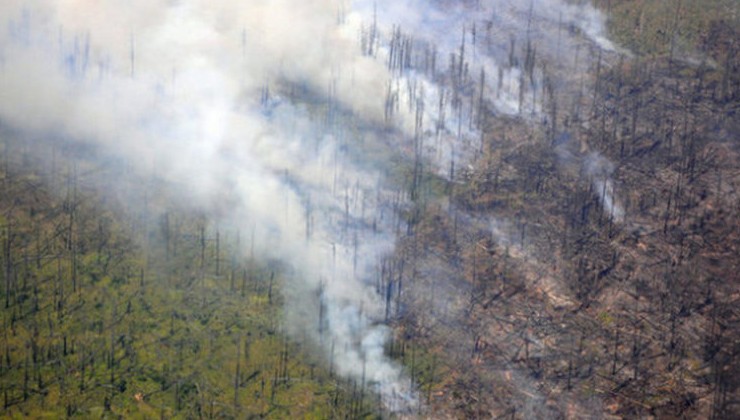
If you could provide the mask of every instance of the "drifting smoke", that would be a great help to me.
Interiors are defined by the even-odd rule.
[[[271,1],[241,6],[229,1],[154,2],[149,0],[120,3],[90,1],[4,2],[0,10],[7,26],[0,39],[2,66],[0,73],[0,118],[3,124],[36,136],[63,137],[100,148],[103,153],[128,162],[144,174],[156,166],[156,173],[171,183],[182,187],[178,193],[208,209],[227,199],[229,208],[222,217],[227,223],[253,235],[258,256],[286,261],[293,270],[286,293],[290,302],[287,315],[290,331],[301,330],[329,352],[339,374],[364,380],[377,387],[390,409],[403,409],[415,399],[398,366],[383,355],[387,329],[375,321],[380,308],[371,282],[376,260],[393,249],[393,238],[387,230],[391,218],[381,219],[382,179],[376,171],[360,169],[341,155],[338,144],[352,139],[333,137],[311,109],[269,93],[290,85],[304,86],[307,91],[324,92],[332,84],[336,101],[371,122],[382,114],[382,99],[372,94],[385,84],[385,69],[373,59],[356,54],[351,23],[337,25],[338,4],[333,1],[303,2]],[[359,21],[359,17],[347,15],[346,22]]]
[[[356,1],[355,8],[365,16],[372,16],[372,25],[365,23],[362,27],[367,51],[393,71],[402,70],[388,85],[386,107],[397,108],[397,125],[418,144],[414,146],[439,175],[449,177],[448,169],[456,165],[463,166],[475,159],[481,151],[481,132],[489,111],[492,115],[518,116],[535,121],[543,118],[545,103],[545,85],[559,91],[573,91],[580,82],[575,80],[595,63],[596,51],[613,52],[617,49],[605,36],[605,20],[603,15],[589,4],[574,5],[562,0],[534,0],[530,1],[502,0],[479,1],[407,0],[391,2]]]
[[[591,187],[599,199],[603,211],[607,218],[619,223],[624,221],[625,212],[618,200],[612,178],[615,168],[613,163],[605,157],[597,152],[583,153],[577,149],[576,141],[569,133],[562,133],[555,141],[555,151],[561,165],[565,168],[575,169],[579,170],[589,179]]]
[[[91,0],[9,0],[0,5],[4,27],[0,31],[0,123],[33,136],[65,139],[99,148],[105,155],[128,162],[143,174],[155,167],[158,174],[178,188],[177,193],[208,208],[227,201],[223,219],[242,231],[252,232],[258,256],[285,261],[293,270],[287,289],[289,330],[304,333],[330,356],[340,374],[374,383],[389,408],[403,411],[417,402],[400,367],[386,357],[383,350],[389,331],[380,323],[382,306],[374,287],[378,259],[393,250],[396,216],[389,203],[405,200],[384,183],[381,170],[350,159],[344,151],[347,143],[356,143],[366,134],[342,127],[361,119],[363,126],[394,123],[401,138],[417,138],[419,154],[436,165],[436,171],[470,160],[479,146],[481,108],[475,102],[454,97],[447,62],[466,43],[465,63],[470,81],[488,73],[477,94],[464,93],[465,98],[490,98],[493,113],[539,115],[543,73],[530,67],[511,58],[513,50],[530,41],[556,67],[567,68],[564,51],[572,52],[584,35],[605,49],[613,48],[602,35],[602,18],[589,6],[570,6],[558,0],[523,3],[505,0],[451,6],[443,2],[347,2],[336,0],[239,2],[224,0],[102,2]],[[391,66],[393,27],[415,35],[413,59],[400,70]],[[351,117],[329,125],[318,110],[341,108]],[[423,72],[424,49],[434,49],[439,59],[438,71]],[[610,186],[603,188],[602,199],[615,217],[622,217]],[[361,48],[372,25],[371,51]],[[399,110],[389,119],[389,97]]]
[[[594,152],[586,156],[584,164],[586,172],[592,179],[592,185],[601,202],[604,213],[610,218],[617,222],[622,222],[624,219],[624,210],[618,202],[615,195],[615,190],[611,178],[611,176],[614,171],[614,165],[608,160],[599,154]]]

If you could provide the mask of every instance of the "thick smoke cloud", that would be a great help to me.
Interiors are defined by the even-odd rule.
[[[400,137],[413,137],[422,124],[425,157],[445,169],[451,161],[469,159],[479,136],[474,127],[463,130],[464,111],[453,112],[448,90],[436,79],[410,68],[398,75],[387,64],[393,27],[398,24],[420,44],[435,45],[443,64],[459,47],[464,32],[468,38],[472,75],[483,69],[491,75],[485,88],[495,112],[512,115],[528,110],[539,113],[536,99],[521,105],[522,64],[507,63],[511,40],[533,38],[556,64],[566,66],[557,51],[573,49],[583,34],[604,48],[613,48],[601,33],[602,18],[589,6],[575,7],[558,0],[536,1],[532,5],[506,0],[450,5],[446,2],[338,0],[240,2],[225,0],[134,0],[123,2],[91,0],[11,0],[0,3],[0,123],[35,136],[62,137],[97,147],[105,154],[128,162],[142,173],[155,169],[185,198],[209,207],[229,208],[220,215],[231,225],[253,234],[259,256],[283,260],[294,270],[288,285],[288,329],[308,336],[330,356],[340,374],[374,383],[390,408],[403,409],[416,401],[401,368],[384,356],[383,347],[389,331],[379,323],[381,306],[373,286],[379,257],[393,251],[395,215],[391,205],[405,200],[384,183],[382,170],[349,159],[343,151],[352,131],[328,127],[321,111],[334,106],[353,116],[337,126],[360,119],[365,126],[393,123]],[[359,45],[371,24],[376,26],[378,47],[374,54],[363,54]],[[403,112],[388,120],[386,92],[397,91]],[[539,72],[527,87],[533,92],[542,88]],[[474,41],[470,22],[478,27]]]
[[[348,140],[331,137],[313,108],[282,99],[277,93],[289,86],[300,86],[320,97],[333,85],[333,100],[371,122],[380,119],[383,99],[371,93],[382,91],[386,76],[383,67],[374,60],[357,54],[351,24],[360,18],[346,15],[344,25],[337,25],[338,5],[335,1],[291,2],[278,0],[246,5],[227,1],[192,1],[186,2],[10,1],[0,5],[7,29],[0,37],[2,68],[0,72],[0,115],[1,123],[37,136],[60,136],[97,147],[105,154],[131,163],[144,174],[153,169],[179,190],[180,194],[208,209],[227,199],[226,223],[253,234],[258,256],[285,261],[293,269],[287,289],[289,330],[302,332],[329,351],[337,372],[375,384],[391,408],[414,401],[399,367],[384,356],[386,329],[373,320],[380,309],[372,285],[372,269],[380,255],[392,251],[393,239],[386,229],[391,220],[379,219],[382,194],[377,193],[381,180],[378,172],[363,170],[342,157],[337,144]]]

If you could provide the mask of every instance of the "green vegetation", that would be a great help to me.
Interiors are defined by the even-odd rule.
[[[0,394],[3,399],[0,415],[11,418],[107,417],[112,418],[322,418],[371,417],[377,406],[372,396],[357,384],[338,382],[325,366],[300,345],[286,338],[281,325],[281,267],[238,257],[241,246],[238,234],[222,232],[204,217],[179,209],[160,194],[150,194],[167,210],[158,215],[113,213],[106,204],[111,198],[90,187],[95,177],[122,176],[111,169],[86,167],[84,162],[55,161],[48,173],[36,172],[46,164],[21,165],[26,153],[6,145],[2,158],[0,209],[2,264],[0,362]],[[146,186],[136,193],[147,195]]]
[[[635,53],[650,55],[671,55],[676,54],[687,55],[702,61],[702,56],[716,59],[723,42],[731,41],[732,31],[736,32],[740,24],[740,16],[736,0],[594,0],[595,4],[609,13],[609,26],[610,34],[616,42]]]

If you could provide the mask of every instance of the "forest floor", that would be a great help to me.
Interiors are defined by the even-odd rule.
[[[497,117],[488,123],[484,154],[463,183],[451,183],[444,198],[431,194],[420,204],[422,217],[399,248],[397,262],[407,270],[405,311],[398,322],[400,335],[435,354],[435,369],[445,371],[444,380],[427,385],[431,417],[482,418],[510,416],[520,418],[586,418],[600,412],[603,417],[730,418],[738,416],[740,391],[740,313],[737,308],[740,291],[740,166],[740,118],[740,62],[734,53],[740,45],[737,4],[730,2],[666,2],[606,1],[594,3],[610,11],[610,31],[616,42],[636,55],[600,58],[584,91],[556,94],[549,129],[533,128],[525,119]],[[603,197],[608,195],[616,202],[610,210]]]

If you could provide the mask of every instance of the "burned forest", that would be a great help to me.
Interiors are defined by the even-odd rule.
[[[11,0],[0,5],[0,353],[1,418],[428,418],[433,419],[736,418],[740,417],[740,7],[736,0],[466,0],[172,1]]]

